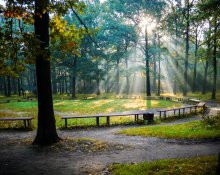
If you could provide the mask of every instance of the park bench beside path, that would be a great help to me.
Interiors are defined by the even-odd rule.
[[[29,127],[31,124],[31,119],[32,121],[33,117],[15,117],[17,118],[12,117],[9,117],[5,118],[0,118],[0,121],[23,121],[24,123],[25,128]]]
[[[106,125],[109,126],[110,126],[110,117],[121,116],[130,116],[134,115],[134,119],[138,124],[139,116],[140,115],[141,115],[151,112],[148,110],[136,110],[132,111],[118,112],[106,113],[108,114],[103,114],[99,113],[101,114],[87,115],[83,115],[67,116],[63,116],[60,118],[65,120],[65,127],[67,127],[67,121],[68,119],[72,119],[89,118],[96,118],[96,125],[99,126],[99,118],[101,118],[105,117],[106,119]]]
[[[181,109],[182,111],[183,116],[185,114],[185,110],[188,109],[189,109],[191,114],[193,108],[194,110],[195,115],[197,113],[197,109],[199,108],[203,110],[204,110],[206,103],[207,102],[199,102],[198,104],[194,105],[189,105],[177,108],[166,109],[158,110],[159,114],[159,118],[161,119],[162,115],[163,112],[163,117],[166,118],[166,115],[168,111],[173,111],[173,115],[176,115],[176,111],[178,111],[178,114],[180,117],[181,113]]]
[[[109,126],[110,126],[110,117],[123,116],[130,116],[134,115],[134,119],[136,123],[138,123],[139,117],[139,115],[143,115],[148,113],[152,113],[152,109],[150,111],[150,109],[148,110],[139,110],[120,112],[114,112],[105,114],[99,113],[101,114],[86,115],[82,115],[64,116],[60,116],[62,117],[60,118],[65,120],[65,127],[67,128],[68,125],[67,120],[70,119],[74,119],[91,118],[96,118],[96,125],[99,126],[99,119],[104,117],[105,119],[106,117],[106,125]],[[182,109],[182,114],[184,115],[186,111],[186,109],[189,109],[191,113],[194,108],[195,115],[197,113],[197,109],[200,108],[204,109],[206,102],[200,102],[199,104],[195,105],[189,105],[177,108],[166,109],[158,110],[154,112],[153,113],[159,112],[159,116],[161,119],[162,115],[161,116],[162,112],[165,119],[168,111],[173,111],[175,116],[176,112],[177,111],[178,111],[180,116]]]

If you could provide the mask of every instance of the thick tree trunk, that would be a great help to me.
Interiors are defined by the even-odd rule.
[[[49,4],[49,0],[35,0],[35,20],[34,24],[35,28],[35,33],[38,38],[41,42],[41,50],[45,53],[37,55],[36,64],[37,85],[38,95],[38,123],[37,134],[33,144],[46,145],[57,142],[59,138],[56,131],[55,117],[54,116],[52,96],[52,90],[51,83],[50,68],[49,53],[46,49],[49,44],[49,15],[48,11],[46,11]]]
[[[146,64],[145,62],[146,74],[146,94],[147,96],[151,96],[150,81],[150,73],[149,58],[150,60],[149,55],[148,40],[148,36],[147,31],[148,33],[147,29],[147,25],[146,27],[145,32],[145,56]]]
[[[185,40],[186,44],[185,61],[185,65],[184,76],[183,95],[186,96],[188,91],[188,64],[189,48],[189,19],[190,21],[189,16],[189,12],[190,8],[189,4],[189,0],[187,0],[186,3],[187,3],[186,6],[187,4],[186,20],[186,29],[185,38],[186,36]]]

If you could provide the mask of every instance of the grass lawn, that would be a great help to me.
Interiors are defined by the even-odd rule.
[[[135,128],[131,128],[119,131],[120,134],[125,134],[133,136],[142,136],[151,137],[170,138],[184,138],[188,139],[207,138],[219,138],[220,136],[220,126],[216,127],[211,127],[207,124],[202,121],[191,121],[193,122],[189,122],[181,124],[169,125],[151,126],[147,126]]]
[[[54,102],[54,107],[55,115],[57,123],[57,127],[61,127],[64,126],[64,121],[60,119],[60,113],[66,113],[71,115],[75,114],[76,115],[82,115],[102,113],[116,112],[134,110],[143,110],[151,108],[169,108],[178,107],[182,105],[182,104],[170,101],[162,100],[154,100],[132,99],[101,99],[79,100],[66,100],[67,96],[62,100],[56,96]],[[0,117],[7,117],[30,116],[34,117],[32,124],[35,129],[37,125],[37,100],[29,101],[24,101],[24,99],[13,96],[10,98],[6,98],[0,97],[0,101],[5,103],[0,103]],[[68,122],[69,126],[82,126],[95,125],[96,123],[95,118],[93,119],[83,119],[69,120]],[[111,119],[111,123],[127,123],[134,122],[134,117],[114,117]],[[0,122],[0,128],[10,127],[9,122]],[[12,122],[14,123],[12,127],[17,127],[17,125],[21,126],[24,124],[21,122]],[[100,124],[105,124],[106,122],[104,118],[100,120]],[[11,101],[7,103],[4,102],[7,100]]]
[[[205,175],[210,174],[208,175],[213,175],[217,174],[216,170],[218,165],[218,161],[217,156],[207,156],[203,157],[188,158],[174,159],[168,159],[150,162],[146,162],[134,164],[115,164],[109,167],[110,170],[113,175],[163,175],[167,174],[172,175]]]

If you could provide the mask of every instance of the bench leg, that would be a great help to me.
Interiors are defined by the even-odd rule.
[[[164,117],[166,120],[166,110],[164,113]]]
[[[159,117],[161,120],[161,110],[159,113]]]
[[[183,117],[185,113],[185,108],[183,108]]]
[[[27,127],[26,120],[24,120],[24,124],[25,128]]]
[[[65,117],[65,126],[67,129],[67,119]]]
[[[179,110],[179,118],[180,116],[180,108]]]
[[[106,123],[109,128],[110,125],[110,117],[108,115],[106,118]]]
[[[96,117],[96,125],[99,126],[99,117]]]
[[[174,117],[175,115],[175,108],[174,110]]]
[[[195,115],[197,112],[197,106],[195,106]]]
[[[27,120],[28,126],[29,128],[31,124],[31,120]]]

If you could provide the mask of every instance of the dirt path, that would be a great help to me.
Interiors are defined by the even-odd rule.
[[[0,174],[8,175],[12,174],[21,175],[26,174],[39,175],[37,174],[46,175],[54,174],[65,175],[73,175],[77,174],[81,175],[88,174],[93,174],[96,172],[101,172],[108,164],[117,163],[132,163],[144,161],[149,161],[166,158],[184,157],[188,157],[202,155],[217,155],[220,151],[220,141],[188,142],[166,139],[152,138],[148,138],[133,136],[128,136],[115,134],[118,130],[132,126],[116,126],[118,127],[102,128],[94,128],[90,130],[62,130],[58,132],[61,137],[88,138],[93,138],[110,143],[119,144],[124,148],[120,150],[118,149],[99,152],[79,152],[81,151],[74,152],[57,152],[39,151],[30,146],[20,144],[16,145],[15,144],[5,145],[5,141],[12,141],[17,139],[34,138],[35,132],[7,131],[0,131]],[[180,120],[169,124],[173,124],[197,119],[199,118],[197,118]],[[107,174],[107,171],[102,174]]]

